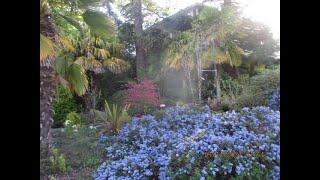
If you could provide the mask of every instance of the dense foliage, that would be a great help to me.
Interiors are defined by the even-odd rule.
[[[65,121],[68,114],[68,113],[75,112],[79,112],[81,108],[80,107],[76,102],[71,93],[66,89],[60,86],[57,90],[56,92],[56,96],[55,101],[53,106],[54,114],[54,127],[61,127]]]
[[[280,153],[280,112],[271,110],[267,107],[244,108],[238,112],[228,112],[224,114],[211,114],[208,110],[200,112],[184,107],[179,106],[166,109],[166,115],[157,121],[153,116],[147,115],[140,119],[133,119],[130,123],[123,127],[118,136],[101,136],[101,143],[105,145],[107,156],[107,160],[100,166],[95,175],[95,179],[151,179],[155,178],[164,179],[180,179],[193,178],[200,179],[225,178],[244,179],[250,177],[250,179],[258,179],[265,177],[268,179],[279,179]]]
[[[280,87],[280,69],[281,68],[277,67],[273,69],[266,69],[262,72],[254,76],[250,77],[247,75],[243,75],[238,79],[234,79],[227,76],[222,80],[222,103],[230,107],[230,108],[234,108],[238,109],[244,107],[250,107],[262,105],[267,106],[269,103],[270,95],[275,91],[279,91]]]

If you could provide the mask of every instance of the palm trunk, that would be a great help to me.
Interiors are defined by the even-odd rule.
[[[54,93],[57,83],[56,79],[57,81],[56,75],[52,67],[48,67],[42,66],[44,67],[40,67],[40,138],[41,144],[45,146],[46,147],[51,147],[52,140],[51,133],[51,126],[53,123],[53,114],[52,105]]]
[[[191,71],[190,67],[189,67],[186,65],[184,65],[184,70],[186,75],[190,90],[191,96],[191,100],[193,103],[194,99],[194,90],[192,84],[191,75]]]
[[[200,41],[201,43],[201,38],[197,36],[196,39],[197,37],[196,44],[196,59],[198,66],[198,99],[200,104],[201,104],[202,98],[201,85],[202,87],[202,68],[201,53],[202,49],[201,48]]]
[[[57,76],[51,64],[49,62],[49,66],[45,66],[41,65],[40,68],[40,143],[45,147],[51,147],[52,140],[51,133],[51,126],[53,123],[53,112],[52,105],[54,93],[57,83]],[[51,39],[55,43],[57,39],[57,32],[51,19],[51,14],[48,10],[45,5],[41,4],[40,9],[41,13],[40,16],[40,33]]]
[[[221,94],[220,79],[220,70],[218,70],[222,68],[218,68],[221,66],[215,62],[212,64],[214,65],[214,69],[215,75],[214,80],[216,91],[217,102],[220,103],[221,99]]]
[[[134,17],[134,27],[136,38],[135,47],[136,45],[136,63],[137,75],[139,79],[146,71],[146,64],[144,47],[142,37],[143,30],[142,27],[143,22],[142,11],[142,0],[132,0],[133,5],[135,10]]]

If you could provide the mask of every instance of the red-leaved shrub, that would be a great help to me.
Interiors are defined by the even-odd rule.
[[[134,108],[135,112],[138,113],[142,113],[147,108],[153,108],[158,106],[160,102],[160,98],[158,93],[156,84],[152,82],[153,81],[147,79],[143,79],[143,80],[138,81],[138,83],[132,82],[128,83],[128,88],[126,91],[123,103],[132,105],[130,107]]]

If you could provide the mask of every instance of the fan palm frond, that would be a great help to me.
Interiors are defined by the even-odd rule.
[[[74,63],[70,65],[68,69],[68,73],[66,78],[69,83],[70,81],[71,88],[74,92],[80,96],[82,96],[87,91],[88,87],[88,80],[85,71],[83,67],[77,64]]]
[[[63,36],[59,38],[60,42],[64,48],[68,50],[70,52],[75,52],[76,50],[72,42],[66,37]]]
[[[94,55],[98,57],[99,58],[104,59],[106,59],[111,56],[110,55],[109,51],[105,50],[106,49],[94,48],[93,51],[94,51]]]
[[[72,17],[70,16],[66,16],[56,11],[55,10],[56,14],[57,14],[64,19],[71,25],[77,29],[78,29],[82,37],[83,36],[84,36],[86,32],[85,33],[85,29],[83,25],[81,25],[81,23]]]
[[[116,29],[114,24],[107,16],[100,12],[91,10],[87,10],[82,16],[85,22],[89,27],[91,31],[92,34],[96,36],[99,36],[104,39],[108,40],[112,38],[115,35]]]
[[[111,57],[113,58],[107,59],[104,61],[104,66],[112,72],[116,74],[122,73],[123,72],[129,69],[130,68],[130,64],[127,62],[121,59],[115,57]]]
[[[54,43],[48,38],[41,34],[40,35],[40,62],[42,62],[48,60],[53,59],[53,58],[56,54],[56,47]]]

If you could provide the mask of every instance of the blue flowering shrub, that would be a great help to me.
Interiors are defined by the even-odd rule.
[[[275,110],[280,110],[280,91],[278,90],[273,92],[272,92],[270,96],[269,97],[269,107]]]
[[[106,159],[99,167],[94,175],[95,180],[116,179],[158,179],[162,180],[169,179],[240,179],[280,179],[280,112],[272,110],[268,107],[264,107],[244,108],[238,112],[230,111],[223,113],[212,114],[208,108],[204,110],[197,110],[187,107],[177,106],[165,109],[165,116],[158,119],[150,115],[143,116],[142,119],[133,118],[133,120],[122,128],[118,135],[108,136],[105,135],[101,137],[99,145],[105,146],[106,154]]]

